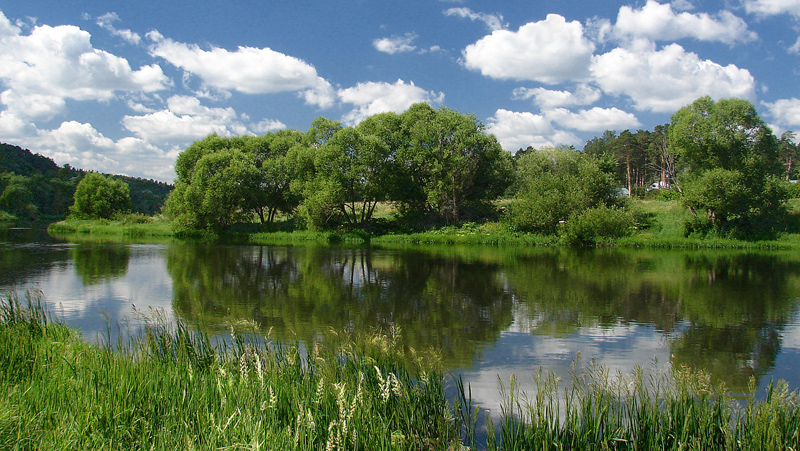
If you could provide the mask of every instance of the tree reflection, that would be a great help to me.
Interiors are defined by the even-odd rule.
[[[771,368],[780,349],[780,329],[791,317],[800,288],[798,284],[798,258],[786,253],[675,252],[609,251],[599,250],[583,253],[561,249],[534,253],[509,266],[506,272],[511,290],[522,304],[526,306],[528,326],[532,333],[551,335],[574,334],[587,327],[609,327],[629,323],[653,324],[668,336],[674,364],[703,369],[735,390],[745,390],[750,376],[761,376]]]
[[[130,247],[120,244],[107,244],[101,245],[83,244],[79,244],[72,248],[72,256],[74,263],[76,272],[84,285],[94,285],[102,282],[106,282],[114,278],[120,277],[125,275],[127,271],[130,258]]]
[[[175,312],[187,320],[217,331],[237,321],[255,321],[265,331],[269,330],[278,339],[313,339],[318,333],[329,329],[358,331],[385,330],[390,327],[401,328],[405,346],[419,350],[432,348],[438,350],[447,368],[470,366],[481,343],[494,341],[512,322],[512,300],[502,286],[499,264],[419,253],[339,248],[299,247],[286,248],[266,247],[179,246],[170,248],[167,265],[173,281]]]

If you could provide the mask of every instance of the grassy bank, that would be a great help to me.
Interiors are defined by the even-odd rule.
[[[535,391],[521,394],[516,378],[500,389],[505,401],[498,424],[489,422],[487,439],[478,444],[477,413],[468,395],[470,389],[457,382],[461,397],[449,406],[444,396],[444,377],[419,358],[407,364],[408,350],[397,349],[395,335],[346,336],[332,333],[306,353],[299,345],[282,345],[266,339],[236,335],[214,340],[180,326],[150,325],[142,336],[108,345],[95,345],[82,340],[78,333],[49,318],[35,297],[27,306],[10,297],[0,303],[0,449],[84,449],[342,449],[385,450],[389,449],[458,450],[469,448],[496,450],[598,450],[787,450],[800,448],[800,397],[781,382],[770,386],[763,400],[756,401],[755,392],[738,400],[697,371],[637,370],[629,376],[612,375],[602,366],[577,367],[567,385],[543,370],[534,374]]]
[[[67,220],[52,224],[48,229],[49,233],[60,236],[76,235],[128,240],[132,239],[167,238],[199,239],[268,245],[281,245],[299,243],[337,244],[342,243],[365,244],[472,244],[495,245],[551,246],[563,244],[563,237],[556,235],[539,235],[512,231],[504,222],[467,223],[457,226],[450,226],[412,233],[392,232],[391,221],[387,221],[383,234],[359,230],[352,231],[296,230],[291,222],[263,226],[259,224],[243,224],[219,234],[202,231],[191,233],[174,231],[167,219],[146,217],[139,215],[129,215],[116,220]],[[616,239],[598,238],[597,246],[667,248],[785,249],[800,249],[800,233],[782,233],[773,240],[763,241],[745,241],[712,236],[685,236],[683,227],[689,213],[676,201],[650,201],[638,201],[635,207],[642,222],[630,235]],[[800,222],[800,199],[793,199],[789,204],[790,220]],[[391,216],[391,212],[381,210],[387,218]]]
[[[147,238],[152,237],[165,238],[176,237],[170,222],[162,218],[151,217],[140,215],[127,215],[118,219],[110,220],[99,219],[95,220],[82,220],[70,219],[50,224],[47,230],[51,235],[62,236],[74,235],[133,238]]]
[[[115,344],[114,348],[86,343],[77,333],[58,323],[51,322],[38,304],[23,307],[13,298],[2,304],[0,331],[0,437],[1,449],[204,449],[447,449],[454,437],[444,396],[442,375],[421,366],[410,368],[400,364],[391,335],[337,339],[333,336],[306,354],[295,345],[279,345],[267,339],[247,339],[237,335],[225,340],[212,340],[180,326],[174,329],[158,325],[150,326],[142,337]]]

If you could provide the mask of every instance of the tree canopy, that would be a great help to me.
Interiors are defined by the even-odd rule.
[[[90,172],[78,183],[74,197],[74,203],[70,208],[71,216],[80,219],[111,219],[115,214],[129,212],[131,208],[130,190],[127,184],[121,181],[95,173]]]
[[[669,148],[687,166],[681,177],[684,182],[684,202],[693,212],[704,211],[706,217],[698,217],[689,227],[687,232],[713,229],[723,234],[744,238],[761,237],[775,233],[785,213],[784,205],[787,198],[787,186],[778,179],[783,171],[778,140],[750,102],[742,99],[723,99],[716,102],[709,97],[703,97],[677,111],[672,117],[669,132]]]

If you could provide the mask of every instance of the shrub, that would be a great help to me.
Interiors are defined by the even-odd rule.
[[[570,245],[590,246],[609,239],[614,239],[630,235],[634,226],[634,218],[631,213],[618,208],[611,208],[604,206],[601,206],[587,210],[582,214],[575,216],[561,225],[560,230],[560,235],[563,242]]]

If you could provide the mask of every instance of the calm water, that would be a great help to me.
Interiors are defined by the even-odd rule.
[[[158,308],[170,320],[180,319],[206,331],[225,333],[228,323],[254,322],[277,338],[309,340],[327,329],[365,331],[394,326],[400,328],[405,347],[437,349],[447,370],[460,374],[471,384],[474,401],[497,412],[499,378],[507,383],[512,372],[530,387],[531,373],[542,367],[568,378],[569,367],[580,353],[580,362],[597,362],[627,373],[636,365],[686,365],[705,370],[735,391],[744,390],[753,375],[763,388],[772,378],[788,380],[793,390],[800,387],[800,254],[787,252],[608,250],[583,251],[513,247],[438,247],[360,248],[235,246],[180,244],[148,245],[61,243],[33,230],[0,230],[0,288],[21,291],[31,288],[41,289],[52,311],[92,339],[106,333],[109,322],[137,325],[138,313]]]

